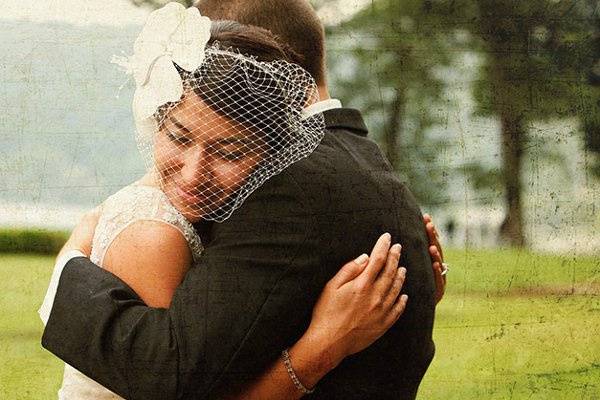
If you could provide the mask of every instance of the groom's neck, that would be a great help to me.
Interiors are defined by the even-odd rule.
[[[330,99],[330,96],[326,85],[324,83],[323,85],[319,85],[318,84],[317,89],[319,96],[319,100],[325,100]]]

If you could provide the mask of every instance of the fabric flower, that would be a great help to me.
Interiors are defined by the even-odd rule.
[[[183,86],[181,78],[173,63],[185,70],[190,72],[198,68],[205,58],[205,47],[210,37],[211,22],[209,18],[201,16],[198,9],[194,7],[186,8],[181,4],[173,2],[151,13],[146,23],[134,44],[134,54],[129,60],[126,67],[129,72],[133,74],[136,84],[136,89],[133,102],[133,109],[135,117],[139,119],[144,119],[152,116],[160,106],[168,102],[174,102],[179,100],[183,93]]]

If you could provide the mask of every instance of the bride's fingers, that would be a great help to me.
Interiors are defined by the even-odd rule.
[[[397,299],[403,286],[405,280],[406,274],[406,269],[403,267],[401,267],[396,269],[396,270],[392,285],[383,302],[385,310],[387,310],[393,306]]]
[[[354,279],[362,273],[367,264],[369,260],[369,256],[367,254],[363,254],[354,260],[347,263],[341,268],[331,280],[330,283],[337,288]]]
[[[426,224],[426,230],[428,237],[430,246],[435,246],[438,250],[440,254],[440,256],[443,260],[443,254],[440,242],[439,241],[439,235],[435,226],[431,220],[430,218],[429,220]]]
[[[364,271],[361,275],[361,278],[368,284],[374,282],[382,268],[383,268],[386,262],[389,248],[391,243],[391,236],[388,232],[379,237],[373,249],[369,258],[369,261]]]
[[[386,264],[384,268],[380,273],[375,283],[376,287],[376,291],[383,296],[388,292],[393,283],[397,273],[399,260],[401,253],[401,244],[394,244],[389,250],[387,256]]]
[[[404,312],[406,308],[408,297],[406,294],[402,294],[397,300],[388,314],[385,324],[386,324],[388,328],[392,326],[400,317]]]
[[[427,225],[427,223],[432,222],[432,219],[430,215],[426,213],[424,214],[423,215],[423,219],[425,224]]]
[[[427,235],[428,235],[429,243],[433,245],[438,239],[436,235],[435,226],[435,225],[430,221],[425,224]]]
[[[435,298],[436,296],[436,305],[443,297],[445,292],[446,280],[446,276],[442,274],[441,264],[438,262],[434,262],[433,265],[434,276],[436,291]]]
[[[435,245],[431,245],[429,248],[429,252],[432,258],[434,263],[437,262],[441,264],[443,261],[443,259],[438,249]]]

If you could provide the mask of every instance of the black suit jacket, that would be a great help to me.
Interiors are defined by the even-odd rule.
[[[435,349],[431,337],[434,315],[434,286],[427,238],[419,208],[407,188],[395,177],[377,145],[366,137],[367,132],[359,112],[351,109],[336,109],[325,113],[328,131],[315,152],[266,182],[225,222],[199,226],[206,248],[199,264],[191,269],[178,289],[169,310],[148,308],[131,289],[114,275],[97,267],[84,257],[71,260],[62,273],[53,309],[42,339],[43,346],[90,377],[128,399],[219,398],[219,394],[253,378],[279,357],[282,349],[293,344],[307,328],[313,307],[324,285],[344,263],[371,249],[380,234],[387,231],[403,246],[401,264],[407,268],[407,280],[403,291],[409,295],[408,306],[403,316],[387,333],[366,350],[346,359],[320,382],[312,399],[413,399]]]

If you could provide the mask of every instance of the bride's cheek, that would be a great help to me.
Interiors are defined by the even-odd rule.
[[[155,160],[157,168],[161,171],[161,175],[169,175],[176,171],[179,167],[180,163],[180,152],[175,148],[171,144],[162,142],[163,143],[158,142],[155,151]]]
[[[233,190],[237,190],[247,179],[252,172],[252,168],[247,165],[248,164],[240,163],[237,165],[229,167],[226,175],[227,177],[226,182],[227,180],[226,186]]]
[[[209,182],[207,183],[217,191],[226,191],[227,187],[230,186],[230,182],[231,178],[227,168],[220,165],[216,166],[214,164],[210,171],[209,176],[206,176],[204,180]]]

